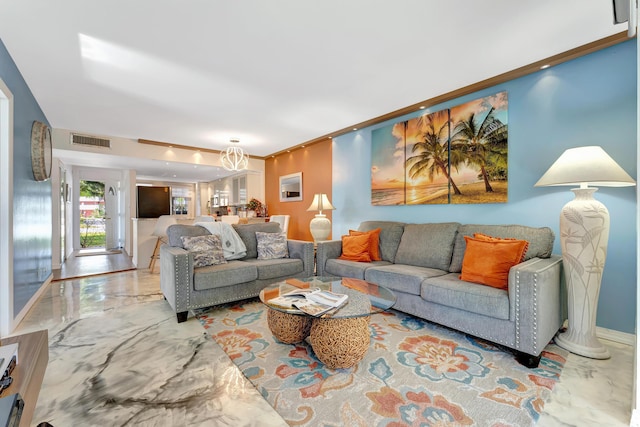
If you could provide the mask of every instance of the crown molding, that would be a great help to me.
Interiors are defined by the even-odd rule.
[[[358,123],[280,151],[270,154],[265,157],[274,157],[296,149],[301,148],[352,132],[356,129],[366,128],[386,121],[395,118],[419,111],[444,102],[454,99],[512,80],[540,71],[542,66],[546,65],[552,67],[629,40],[628,33],[624,31],[549,57],[501,74],[411,105],[362,122]]]
[[[362,122],[346,127],[280,151],[263,156],[254,156],[249,153],[250,158],[264,160],[273,157],[318,143],[352,132],[356,129],[366,128],[389,120],[422,110],[441,103],[454,99],[512,80],[540,71],[543,65],[552,67],[629,40],[628,33],[624,31],[549,57],[501,74],[446,93],[431,98]],[[220,150],[210,149],[144,139],[138,139],[138,143],[172,148],[220,154]]]

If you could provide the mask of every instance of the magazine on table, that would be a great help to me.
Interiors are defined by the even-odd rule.
[[[309,288],[305,289],[296,289],[269,300],[267,304],[286,309],[296,309],[314,316],[320,316],[328,311],[342,306],[346,301],[348,297],[346,294],[338,294],[327,290],[323,290],[316,288]]]

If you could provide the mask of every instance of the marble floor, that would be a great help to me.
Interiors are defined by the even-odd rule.
[[[54,269],[52,272],[54,281],[84,277],[114,272],[133,270],[136,268],[132,261],[132,258],[124,251],[115,252],[108,255],[100,255],[105,249],[97,250],[88,249],[72,253],[68,259],[63,263],[60,269]],[[97,255],[87,256],[87,253],[98,253]]]
[[[46,328],[49,332],[49,362],[33,420],[33,425],[46,421],[56,427],[73,425],[92,426],[138,425],[145,426],[286,426],[285,422],[265,401],[193,317],[179,325],[159,289],[159,274],[149,274],[147,269],[52,282],[16,330],[18,334]],[[571,354],[537,426],[628,426],[631,412],[633,360],[633,347],[605,341],[612,355],[610,360],[592,360]]]

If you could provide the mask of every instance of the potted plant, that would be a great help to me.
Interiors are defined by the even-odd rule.
[[[255,198],[251,198],[248,203],[247,205],[247,209],[253,211],[254,211],[256,216],[261,216],[262,214],[262,209],[263,207],[262,202]]]

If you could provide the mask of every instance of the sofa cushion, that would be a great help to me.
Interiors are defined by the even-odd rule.
[[[512,238],[529,241],[529,245],[524,259],[525,261],[534,257],[545,258],[550,258],[553,249],[554,233],[550,228],[546,227],[537,228],[518,225],[480,225],[466,224],[459,227],[455,242],[451,264],[448,271],[461,273],[463,259],[466,246],[464,236],[473,236],[474,233],[481,233],[495,237],[506,238]]]
[[[224,256],[220,236],[216,235],[207,235],[203,236],[182,236],[183,245],[185,249],[193,254],[194,263],[194,267],[200,267],[212,265],[223,264],[227,262]]]
[[[170,246],[179,247],[184,249],[183,243],[181,237],[191,237],[208,235],[212,234],[207,230],[200,226],[177,224],[173,224],[167,228],[168,243]]]
[[[324,270],[324,274],[328,276],[348,277],[360,279],[364,279],[365,270],[374,266],[389,265],[389,261],[377,261],[366,263],[336,259],[327,259]]]
[[[384,266],[374,267],[366,270],[364,280],[395,290],[415,295],[420,295],[422,282],[427,278],[439,276],[447,274],[446,270],[400,264],[393,264]]]
[[[523,240],[505,239],[484,240],[465,236],[466,245],[466,249],[463,261],[460,279],[465,281],[472,282],[503,289],[508,289],[508,284],[509,270],[515,265],[521,262],[529,242]]]
[[[304,271],[304,266],[302,260],[294,258],[283,258],[282,259],[256,260],[253,259],[242,261],[248,264],[254,265],[257,268],[258,280],[265,280],[277,278],[286,278],[298,275]]]
[[[370,237],[366,234],[359,235],[342,235],[342,253],[337,259],[361,262],[371,262],[370,251]]]
[[[365,231],[349,230],[349,236],[356,236],[364,234],[368,235],[369,239],[369,255],[372,261],[378,261],[382,260],[380,250],[380,245],[379,241],[381,229],[377,227],[377,229],[369,231],[363,232]]]
[[[421,288],[421,297],[425,300],[430,302],[471,312],[494,318],[507,320],[510,318],[509,313],[509,296],[506,290],[485,286],[479,286],[476,284],[460,280],[457,273],[450,273],[445,275],[429,278],[423,281]]]
[[[380,228],[381,230],[379,239],[380,251],[381,257],[383,261],[394,262],[399,243],[402,237],[404,228],[404,223],[391,221],[365,221],[360,224],[357,231],[371,231]]]
[[[257,241],[255,233],[258,232],[277,233],[281,232],[279,223],[275,222],[267,222],[263,223],[243,224],[233,224],[233,227],[245,244],[247,252],[245,257],[242,260],[257,258],[258,254],[257,249]]]
[[[257,279],[258,275],[256,266],[242,261],[230,261],[224,264],[202,267],[194,270],[194,277],[193,281],[195,290],[203,290],[215,288],[219,288],[234,285],[252,281]]]
[[[257,259],[263,260],[284,258],[288,257],[288,250],[286,233],[266,233],[257,231],[256,233],[257,249]]]
[[[395,263],[431,268],[448,271],[450,265],[456,234],[460,224],[455,222],[445,223],[406,224],[395,259]]]

